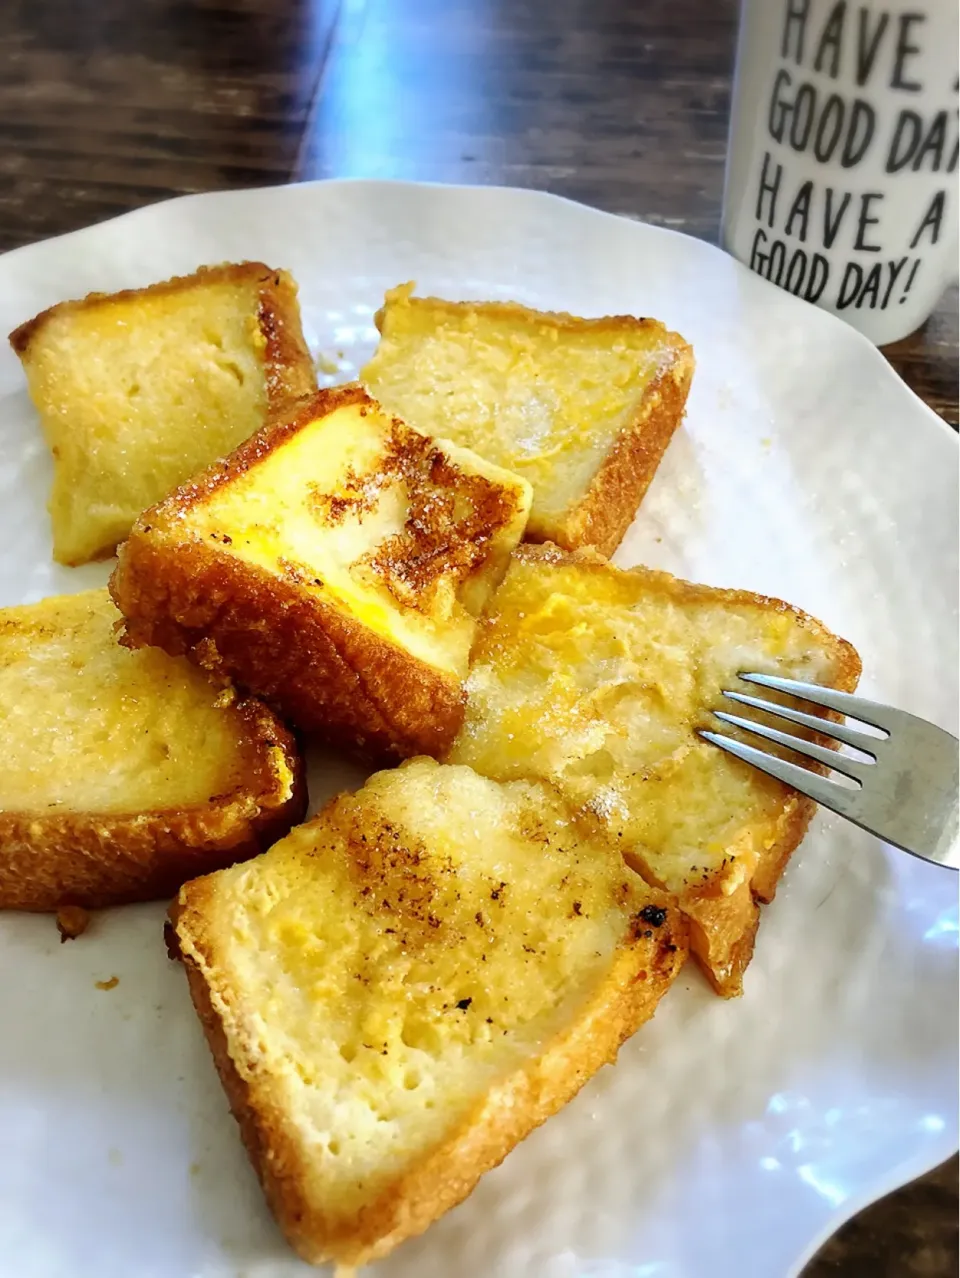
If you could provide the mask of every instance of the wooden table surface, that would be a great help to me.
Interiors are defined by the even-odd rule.
[[[544,188],[609,210],[715,240],[718,232],[736,14],[733,0],[320,0],[0,0],[0,251],[64,232],[172,195],[330,176],[392,177]],[[956,1159],[848,1223],[808,1267],[803,1278],[955,1278],[958,1266]],[[916,392],[956,426],[958,369],[957,294],[953,289],[923,331],[889,349],[888,358]]]

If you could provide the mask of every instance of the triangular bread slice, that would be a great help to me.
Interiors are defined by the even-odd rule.
[[[55,463],[50,503],[55,560],[72,565],[110,556],[139,514],[197,471],[230,451],[262,425],[267,415],[316,390],[316,373],[302,334],[296,285],[290,276],[256,261],[212,267],[143,288],[60,303],[25,323],[9,336],[23,364],[30,392]]]
[[[358,385],[320,392],[255,435],[226,459],[141,516],[122,548],[110,588],[126,620],[127,643],[159,645],[174,654],[187,653],[203,667],[267,698],[292,724],[375,757],[394,758],[446,749],[462,721],[463,683],[477,615],[495,588],[525,527],[531,494],[526,482],[456,445],[431,439],[384,412]]]
[[[784,603],[745,592],[708,588],[639,567],[626,572],[587,552],[569,556],[553,548],[520,547],[481,627],[473,654],[464,727],[447,758],[495,778],[540,777],[555,783],[574,805],[595,815],[646,879],[675,892],[691,924],[691,947],[718,992],[728,996],[740,993],[759,918],[758,902],[770,901],[789,856],[802,839],[815,806],[809,800],[701,740],[697,734],[742,671],[780,674],[852,692],[861,671],[855,650],[810,617]]]
[[[302,817],[307,802],[302,765],[290,734],[264,705],[217,689],[189,663],[154,649],[132,652],[118,645],[115,633],[120,618],[105,588],[0,610],[0,908],[54,910],[67,903],[91,908],[171,896],[186,879],[258,854]]]
[[[308,1261],[360,1265],[383,1256],[468,1195],[481,1175],[576,1093],[655,1009],[686,956],[685,927],[672,898],[642,883],[593,824],[581,828],[552,788],[535,782],[496,784],[469,770],[421,758],[375,776],[356,794],[342,794],[259,860],[186,884],[171,910],[171,947],[185,959],[190,988],[233,1111],[273,1212],[294,1248]]]
[[[466,446],[530,481],[534,494],[527,539],[553,542],[569,549],[589,545],[611,555],[629,526],[683,414],[694,366],[691,346],[656,320],[617,316],[595,319],[540,312],[509,302],[453,302],[412,296],[413,283],[390,290],[376,318],[382,339],[360,378],[386,407],[420,429]]]

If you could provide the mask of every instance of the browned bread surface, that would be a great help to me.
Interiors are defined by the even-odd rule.
[[[9,338],[23,364],[31,394],[54,459],[54,482],[50,500],[55,559],[71,565],[109,556],[139,513],[201,468],[226,453],[261,426],[266,417],[316,389],[315,371],[301,331],[296,285],[288,274],[255,262],[210,267],[145,288],[110,294],[97,293],[52,307],[16,329]]]
[[[653,1012],[686,956],[685,928],[672,898],[641,883],[593,826],[580,827],[550,787],[520,781],[500,786],[471,772],[420,758],[374,778],[356,795],[341,795],[260,860],[186,884],[170,911],[176,946],[185,962],[192,994],[235,1116],[271,1207],[293,1246],[307,1261],[360,1265],[381,1257],[452,1207],[533,1128],[557,1111]]]
[[[640,567],[624,572],[589,551],[569,555],[553,547],[520,547],[480,627],[472,656],[465,723],[447,758],[495,778],[540,777],[555,783],[575,806],[594,815],[619,842],[629,861],[650,881],[675,892],[691,925],[691,947],[717,991],[728,996],[741,993],[743,972],[752,955],[761,902],[771,900],[785,864],[805,833],[815,805],[790,789],[717,750],[697,736],[742,670],[781,674],[852,691],[861,671],[856,651],[815,620],[787,604],[750,593],[696,585]]]
[[[110,587],[124,618],[128,644],[156,644],[172,654],[186,654],[213,675],[225,675],[268,701],[297,726],[372,757],[388,759],[446,748],[462,720],[462,685],[477,614],[500,577],[525,525],[530,493],[524,482],[458,447],[429,439],[387,415],[357,386],[323,391],[263,429],[233,453],[141,517],[122,548]]]
[[[590,545],[611,555],[630,524],[682,417],[694,367],[692,347],[656,320],[619,316],[591,319],[536,311],[512,302],[455,302],[412,296],[412,283],[390,290],[377,317],[382,341],[360,378],[383,403],[417,427],[470,448],[531,481],[534,493],[527,539],[553,542],[569,549]]]
[[[120,619],[105,589],[0,610],[0,753],[6,761],[0,781],[0,908],[52,911],[66,903],[92,908],[171,896],[185,880],[259,853],[301,818],[307,804],[302,765],[291,735],[265,706],[251,699],[237,701],[229,689],[220,692],[186,662],[153,650],[133,653],[117,644],[114,629]]]

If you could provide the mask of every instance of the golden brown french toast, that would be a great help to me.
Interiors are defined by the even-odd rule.
[[[262,425],[267,415],[316,390],[316,374],[302,335],[296,286],[290,275],[257,262],[210,267],[142,289],[90,296],[52,307],[16,329],[9,340],[23,363],[31,396],[54,459],[54,480],[49,504],[56,560],[72,565],[110,556],[140,513],[200,469],[223,456]]]
[[[612,554],[633,518],[683,414],[694,365],[691,346],[656,320],[619,316],[587,320],[564,314],[539,312],[513,303],[452,302],[412,296],[413,283],[390,290],[376,320],[382,336],[374,356],[361,372],[361,380],[386,407],[420,429],[466,446],[528,480],[534,489],[527,539],[553,542],[569,549],[591,544],[606,554]]]
[[[171,896],[184,880],[259,853],[304,815],[306,796],[300,759],[290,734],[265,706],[218,690],[186,661],[152,649],[132,652],[117,644],[115,630],[120,618],[105,588],[0,610],[0,908],[53,911],[65,903],[91,908]]]
[[[642,567],[623,572],[590,552],[568,555],[552,547],[520,547],[479,629],[473,652],[465,723],[447,758],[498,779],[538,777],[554,783],[576,807],[593,814],[619,843],[629,862],[648,880],[675,893],[691,924],[691,947],[717,991],[728,996],[742,992],[742,974],[752,954],[760,903],[770,901],[789,856],[801,840],[814,809],[812,802],[703,741],[697,735],[741,671],[772,673],[853,691],[861,666],[855,650],[813,619],[786,604],[749,593],[698,586]]]
[[[455,445],[430,439],[387,414],[357,385],[320,392],[290,415],[267,426],[226,459],[141,516],[121,550],[110,588],[125,618],[127,643],[158,645],[267,698],[291,723],[375,757],[394,758],[446,749],[462,720],[462,686],[477,615],[495,587],[525,526],[531,494],[525,482]]]
[[[674,901],[633,874],[594,824],[582,828],[550,786],[530,782],[494,783],[467,769],[420,758],[373,777],[357,794],[342,794],[258,860],[186,884],[170,911],[175,939],[230,1104],[273,1211],[291,1243],[306,1261],[360,1265],[385,1255],[469,1194],[482,1174],[570,1099],[654,1011],[686,955],[685,926]]]

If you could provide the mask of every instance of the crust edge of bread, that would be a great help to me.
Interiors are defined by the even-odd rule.
[[[628,328],[649,327],[668,333],[662,322],[653,318],[622,314],[584,318],[565,311],[543,311],[512,300],[494,301],[449,300],[432,295],[414,295],[415,281],[408,281],[387,290],[385,300],[374,316],[374,324],[382,335],[387,310],[391,304],[410,304],[428,306],[452,315],[471,311],[541,322],[552,327],[579,331],[583,329],[621,331]]]
[[[805,797],[793,794],[779,825],[779,837],[760,860],[752,876],[728,896],[708,888],[688,890],[677,895],[678,904],[689,924],[691,951],[713,990],[723,998],[734,998],[743,994],[743,976],[753,956],[761,915],[760,905],[773,901],[777,885],[793,853],[801,844],[817,806]],[[628,855],[627,860],[639,870],[639,865]]]
[[[635,517],[674,435],[681,424],[694,370],[693,349],[684,343],[673,348],[673,357],[646,389],[629,421],[622,429],[601,464],[582,500],[553,528],[528,531],[528,540],[552,541],[568,550],[591,546],[607,557],[615,552]]]
[[[281,579],[199,543],[179,543],[152,529],[148,534],[135,530],[121,548],[110,586],[111,594],[125,618],[123,642],[131,647],[158,646],[171,655],[187,657],[213,677],[226,678],[250,690],[302,730],[335,744],[347,741],[361,758],[387,762],[444,749],[462,723],[465,696],[459,679],[431,667],[331,605],[305,594],[294,580]],[[384,712],[385,698],[395,712],[389,719]],[[271,621],[267,631],[259,627],[265,617]]]
[[[250,698],[233,707],[243,722],[251,765],[230,792],[211,797],[209,803],[176,809],[127,813],[8,811],[0,813],[0,908],[49,913],[68,903],[91,909],[168,898],[188,879],[258,855],[304,817],[307,801],[304,765],[291,734],[267,707]]]

